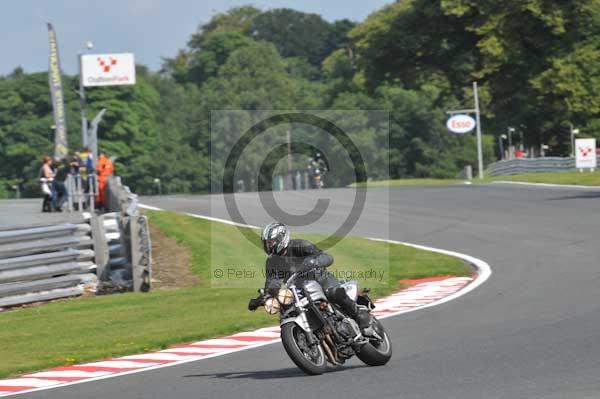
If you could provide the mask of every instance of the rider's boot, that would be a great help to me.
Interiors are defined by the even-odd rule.
[[[368,336],[372,335],[373,330],[370,324],[370,316],[368,312],[364,309],[358,307],[355,301],[354,301],[348,297],[344,288],[338,287],[334,293],[334,300],[342,309],[346,313],[356,321],[360,329],[364,336]]]

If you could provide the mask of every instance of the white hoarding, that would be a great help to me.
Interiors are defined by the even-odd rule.
[[[476,125],[475,120],[471,116],[463,114],[459,114],[453,116],[447,120],[447,127],[451,132],[459,134],[464,134],[474,129]]]
[[[131,53],[121,53],[117,54],[87,54],[81,56],[81,66],[82,82],[85,87],[96,86],[129,85],[135,84],[135,66],[134,55]]]
[[[589,139],[575,139],[576,168],[581,169],[586,168],[590,168],[594,169],[597,167],[596,144],[596,139],[593,138]]]

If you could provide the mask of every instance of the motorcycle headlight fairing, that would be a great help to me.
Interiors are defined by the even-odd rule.
[[[281,305],[277,299],[278,298],[272,298],[270,297],[265,300],[264,308],[266,312],[272,315],[278,314],[281,308]]]
[[[280,303],[281,304],[285,306],[291,305],[292,304],[294,299],[293,294],[291,290],[287,288],[284,288],[279,290],[278,296],[277,298]]]

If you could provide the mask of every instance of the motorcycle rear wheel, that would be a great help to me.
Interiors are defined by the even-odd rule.
[[[388,336],[379,320],[373,317],[373,323],[376,330],[383,338],[383,340],[378,342],[373,341],[373,340],[363,346],[357,356],[362,362],[370,366],[381,366],[386,364],[391,359],[392,353],[392,347]]]
[[[327,369],[327,362],[322,346],[318,345],[310,349],[306,340],[306,332],[294,322],[285,324],[281,328],[281,335],[282,343],[288,355],[297,366],[306,373],[310,375],[318,375],[324,373]]]

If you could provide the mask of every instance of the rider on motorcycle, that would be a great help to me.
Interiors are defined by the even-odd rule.
[[[333,257],[322,251],[308,240],[290,239],[290,233],[288,227],[281,223],[271,223],[263,229],[262,238],[263,248],[268,256],[266,262],[266,279],[264,291],[268,296],[277,297],[282,281],[286,279],[293,273],[300,271],[310,271],[304,276],[304,280],[315,280],[322,286],[327,297],[330,301],[340,306],[345,313],[356,321],[364,335],[368,337],[370,330],[370,318],[368,313],[363,309],[357,307],[356,303],[346,293],[339,280],[325,269],[333,263]],[[249,300],[248,309],[253,310],[264,304],[265,297],[261,293],[259,297]]]

